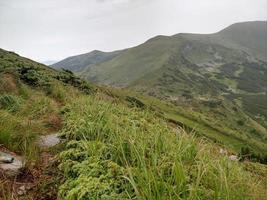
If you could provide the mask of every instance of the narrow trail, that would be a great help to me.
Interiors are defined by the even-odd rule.
[[[40,157],[37,165],[31,167],[28,162],[26,167],[24,158],[10,151],[4,147],[0,145],[0,187],[3,187],[9,195],[13,199],[23,199],[36,200],[34,199],[43,200],[52,200],[56,199],[56,193],[55,188],[52,187],[57,167],[57,161],[55,155],[50,149],[61,143],[57,133],[41,136],[37,138],[36,144],[40,149]],[[45,196],[41,194],[47,189]],[[51,188],[46,188],[49,187],[49,183],[51,183]]]

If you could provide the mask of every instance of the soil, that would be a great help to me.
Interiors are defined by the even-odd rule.
[[[17,200],[21,199],[38,200],[57,200],[57,186],[62,180],[62,178],[59,178],[58,163],[55,153],[52,153],[49,148],[57,145],[60,141],[56,134],[52,134],[45,136],[41,136],[37,143],[41,141],[40,146],[42,149],[40,156],[40,161],[33,166],[23,168],[20,173],[12,177],[8,177],[3,174],[0,175],[0,199],[5,199],[7,195],[12,199]],[[21,157],[14,153],[9,151],[5,147],[1,146],[0,151],[7,153],[15,157]]]

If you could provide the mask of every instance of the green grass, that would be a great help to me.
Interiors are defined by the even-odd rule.
[[[73,74],[66,72],[58,72],[45,66],[25,58],[19,57],[17,54],[0,49],[0,134],[0,144],[3,145],[10,150],[24,156],[26,161],[26,165],[38,164],[39,156],[39,150],[36,143],[38,136],[55,131],[60,128],[60,107],[79,93],[74,87],[77,85],[78,90],[89,92],[90,88],[90,85],[73,76]]]
[[[256,60],[256,57],[249,52],[245,53],[246,50],[234,41],[229,41],[221,36],[233,28],[236,31],[234,27],[230,27],[230,29],[213,35],[181,34],[175,36],[167,37],[160,36],[152,39],[136,47],[128,49],[122,52],[117,56],[109,60],[98,63],[89,67],[83,66],[86,69],[78,75],[98,83],[122,87],[140,92],[141,94],[155,97],[163,101],[171,102],[175,106],[167,106],[155,105],[160,111],[165,113],[165,117],[177,121],[185,126],[195,130],[199,134],[226,145],[232,148],[238,153],[244,145],[248,145],[258,154],[264,155],[267,149],[267,126],[266,87],[267,83],[266,68],[267,63],[263,60]],[[246,31],[252,31],[251,40],[258,41],[258,36],[259,32],[255,35],[251,29]],[[219,101],[223,102],[221,106],[214,107],[214,102]],[[65,63],[71,71],[73,63]],[[255,28],[253,24],[258,24],[255,26],[263,26],[256,22],[249,25]],[[79,56],[74,58],[75,62],[81,60]],[[238,120],[245,123],[242,125],[238,124]],[[239,42],[239,36],[234,39]],[[256,49],[263,47],[256,45]],[[234,107],[237,112],[232,112]]]
[[[187,134],[181,129],[170,129],[165,121],[157,117],[152,111],[129,108],[120,104],[113,104],[96,97],[84,97],[69,105],[65,120],[65,125],[62,132],[62,137],[68,140],[67,148],[60,155],[61,163],[60,167],[65,176],[65,183],[60,187],[58,199],[151,199],[243,199],[259,199],[263,191],[260,185],[257,185],[257,181],[250,181],[254,178],[238,164],[216,154],[215,146]]]
[[[191,103],[187,104],[182,103],[183,106],[180,105],[176,106],[174,104],[151,97],[141,95],[137,95],[138,99],[142,101],[148,107],[152,108],[165,118],[175,122],[183,127],[193,130],[200,136],[204,136],[214,141],[218,142],[227,146],[233,149],[234,151],[239,152],[242,146],[249,144],[257,153],[262,153],[266,151],[266,145],[264,141],[267,134],[265,128],[255,121],[250,118],[237,107],[225,100],[222,105],[211,108],[198,103],[194,103],[194,108],[192,109]],[[252,135],[250,131],[252,127],[257,130],[260,134],[257,136]],[[128,93],[133,96],[137,94],[124,90],[124,92]],[[245,123],[243,125],[239,125],[238,122],[239,120]]]
[[[118,90],[92,86],[78,78],[68,71],[58,72],[12,53],[0,50],[0,143],[11,150],[26,157],[27,163],[26,167],[30,170],[37,165],[41,154],[35,142],[39,135],[53,133],[60,130],[65,141],[58,149],[49,149],[50,153],[62,151],[58,156],[61,173],[55,170],[56,164],[47,173],[53,172],[54,179],[46,181],[37,187],[37,193],[43,197],[52,197],[60,184],[58,199],[76,200],[99,199],[200,199],[261,199],[266,190],[263,183],[267,180],[264,174],[265,166],[261,167],[257,164],[247,166],[243,163],[233,162],[218,153],[221,146],[199,136],[205,136],[230,145],[237,143],[236,136],[241,136],[234,132],[228,135],[229,127],[234,128],[239,127],[239,130],[246,130],[252,122],[243,120],[245,115],[232,108],[232,104],[225,104],[228,115],[222,113],[219,99],[207,99],[197,104],[199,110],[190,110],[188,106],[182,109],[179,106],[150,97],[141,96],[125,90]],[[0,198],[9,199],[9,192],[10,187],[1,181],[0,186]],[[167,122],[170,118],[187,125],[190,134],[177,126],[171,125]],[[265,129],[255,122],[253,134],[261,137]],[[218,112],[222,117],[207,123],[214,117],[210,107],[205,104],[212,104],[214,112]],[[218,125],[217,120],[230,119]],[[192,133],[192,129],[196,129],[197,137]],[[238,139],[248,139],[246,135]],[[238,123],[238,119],[247,123]],[[187,78],[192,78],[189,72]],[[210,112],[209,116],[202,114]],[[218,129],[228,124],[224,129]],[[253,137],[249,142],[255,142]]]

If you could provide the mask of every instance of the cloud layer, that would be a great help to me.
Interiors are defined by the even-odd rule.
[[[139,44],[152,37],[159,34],[170,35],[182,32],[189,32],[206,33],[215,32],[235,22],[255,20],[267,20],[267,4],[266,0],[222,0],[218,1],[214,0],[149,0],[70,0],[22,0],[0,0],[0,48],[15,51],[23,55],[39,61],[50,60],[58,60],[68,56],[86,52],[96,49],[107,51],[125,48]]]

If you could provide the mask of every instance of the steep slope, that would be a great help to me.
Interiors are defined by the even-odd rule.
[[[186,38],[193,41],[201,41],[205,43],[211,43],[221,45],[228,48],[239,50],[246,52],[256,58],[267,62],[267,41],[267,21],[254,21],[252,22],[247,22],[237,23],[230,26],[222,30],[217,33],[211,34],[181,34]],[[175,36],[179,38],[179,34]]]
[[[41,148],[39,144],[40,138],[49,135],[58,133],[62,128],[63,124],[62,111],[67,102],[73,101],[75,97],[85,94],[92,94],[95,88],[90,84],[83,81],[76,77],[71,73],[62,71],[57,71],[44,65],[22,57],[14,53],[0,49],[0,155],[1,159],[0,164],[0,199],[55,199],[58,188],[59,171],[56,166],[55,158],[55,154],[59,151],[58,147],[54,148],[46,149]],[[3,163],[3,152],[13,152],[9,155],[19,158],[24,161],[19,175],[15,169],[20,168],[19,162]]]
[[[106,62],[100,63],[85,70],[81,76],[89,80],[100,83],[123,87],[133,87],[150,94],[160,93],[160,96],[174,96],[174,98],[189,90],[192,96],[205,93],[226,95],[230,98],[241,100],[245,110],[259,119],[266,127],[266,120],[267,106],[265,102],[266,98],[267,85],[266,70],[267,66],[266,62],[267,34],[267,21],[261,22],[248,22],[235,24],[217,33],[204,35],[192,34],[180,34],[170,37],[158,36],[137,47],[128,50],[119,56]],[[252,104],[255,99],[258,99],[257,105]]]
[[[182,36],[192,42],[210,43],[220,45],[224,47],[241,51],[244,51],[258,59],[267,60],[267,43],[267,21],[256,21],[254,22],[246,22],[234,24],[228,27],[217,33],[213,34],[178,34],[171,37],[158,36],[148,41],[147,43],[153,42],[157,40],[157,44],[165,48],[172,49],[172,43],[178,43]],[[71,57],[64,60],[65,61],[54,64],[54,67],[58,68],[62,67],[74,71],[80,71],[84,70],[89,66],[93,64],[99,64],[107,61],[112,59],[121,53],[128,50],[118,51],[109,53],[105,53],[97,51],[89,52],[91,53]],[[134,54],[131,56],[137,56],[141,58],[145,56],[144,53],[149,51],[149,47],[148,49],[144,47],[144,52],[142,53],[142,45],[136,49],[141,50],[141,52],[138,54],[129,49],[130,53],[128,53],[124,56],[122,56],[122,61],[129,54]],[[158,51],[158,46],[154,44],[149,45],[153,47],[153,51],[155,51],[155,57],[159,56]],[[118,58],[116,62],[108,63],[112,66],[115,65],[120,65],[122,62]],[[135,63],[138,64],[145,65],[145,60],[141,60],[140,63]],[[102,75],[100,71],[98,75]],[[135,65],[130,67],[136,67]],[[131,62],[128,63],[131,65]],[[75,69],[78,68],[79,70]]]
[[[84,70],[86,68],[84,67],[89,67],[92,65],[107,61],[112,59],[124,51],[105,52],[103,52],[95,50],[89,53],[83,54],[77,56],[73,56],[65,59],[52,65],[55,69],[65,69],[70,70],[74,72],[80,72]]]
[[[204,123],[217,129],[221,129],[229,135],[236,136],[243,139],[243,144],[253,139],[260,143],[256,146],[266,146],[267,110],[267,63],[265,60],[267,43],[266,36],[267,32],[266,27],[266,22],[246,22],[233,25],[215,34],[180,34],[168,37],[166,36],[159,36],[151,39],[141,45],[124,51],[112,59],[92,65],[89,67],[84,66],[84,70],[81,74],[81,77],[98,83],[131,89],[138,91],[144,94],[156,97],[162,100],[170,102],[178,107],[183,107],[188,119],[194,116],[201,116],[205,119]],[[234,111],[229,113],[229,108]],[[177,118],[182,120],[179,114]],[[241,115],[242,120],[238,119]],[[213,123],[215,121],[221,124]],[[189,114],[189,110],[193,111]],[[243,138],[244,134],[247,138]]]
[[[150,73],[162,67],[167,60],[168,60],[169,54],[172,50],[172,48],[178,48],[182,41],[178,40],[174,41],[167,37],[159,36],[137,47],[129,49],[121,54],[117,57],[113,59],[106,62],[100,63],[87,69],[87,70],[82,73],[82,77],[101,83],[109,84],[117,86],[125,86],[134,81],[145,75]]]
[[[266,192],[266,166],[257,163],[230,161],[229,156],[237,152],[220,144],[188,134],[176,124],[174,119],[170,125],[163,114],[167,109],[159,108],[164,105],[152,98],[155,103],[151,104],[151,98],[143,96],[138,97],[124,90],[109,89],[97,87],[81,80],[67,71],[57,71],[11,52],[0,50],[0,143],[16,152],[25,156],[27,164],[21,175],[11,179],[0,176],[0,199],[7,199],[89,199],[162,199],[166,197],[176,199],[263,199]],[[60,131],[64,142],[57,147],[44,152],[46,160],[42,161],[41,150],[36,147],[35,137],[50,131]],[[26,183],[32,187],[24,195],[18,196],[16,192],[17,187],[25,186]],[[52,160],[47,159],[47,155],[56,153],[58,155]],[[241,154],[240,159],[251,159],[250,155]],[[177,108],[171,107],[165,101],[164,106],[173,111]],[[40,171],[44,165],[48,165],[46,171]],[[224,148],[224,154],[220,153],[220,148]],[[245,149],[243,153],[250,152]]]
[[[254,22],[248,22],[235,24],[223,30],[216,34],[215,34],[217,38],[219,36],[222,40],[226,40],[230,42],[227,43],[234,43],[242,47],[254,56],[263,59],[267,62],[267,21],[258,21]]]

